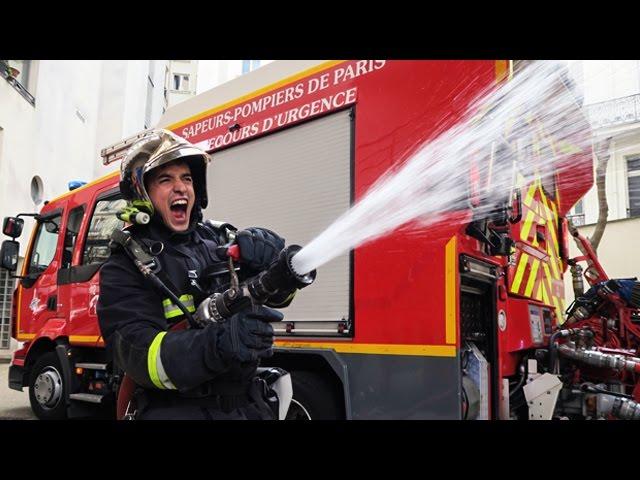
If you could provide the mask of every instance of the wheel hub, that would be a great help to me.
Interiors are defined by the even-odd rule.
[[[46,367],[38,376],[34,384],[34,395],[37,401],[43,408],[50,409],[55,408],[61,399],[62,393],[62,380],[59,372],[54,367]]]

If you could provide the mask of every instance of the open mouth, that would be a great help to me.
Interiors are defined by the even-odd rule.
[[[185,199],[178,199],[174,200],[170,206],[171,215],[173,220],[178,223],[184,223],[187,219],[187,215],[188,201]]]

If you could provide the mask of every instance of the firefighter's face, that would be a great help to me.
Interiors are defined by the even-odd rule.
[[[147,190],[154,207],[156,214],[160,214],[166,226],[173,231],[180,232],[188,230],[191,214],[195,200],[194,186],[189,166],[183,163],[171,163],[163,167],[159,167],[151,172],[152,174],[147,186]]]

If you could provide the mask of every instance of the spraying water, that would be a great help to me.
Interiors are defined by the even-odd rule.
[[[297,272],[309,272],[351,249],[377,238],[414,220],[415,228],[423,228],[441,220],[445,213],[469,208],[470,197],[477,215],[489,213],[516,186],[516,172],[522,174],[520,181],[526,184],[539,177],[544,178],[570,166],[558,164],[558,156],[565,153],[585,151],[591,147],[590,131],[577,102],[575,86],[562,63],[541,61],[530,64],[510,81],[484,91],[471,103],[461,121],[422,146],[399,167],[392,168],[381,177],[358,202],[292,258],[292,267]]]

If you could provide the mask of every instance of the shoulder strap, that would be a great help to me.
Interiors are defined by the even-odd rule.
[[[179,291],[168,276],[162,269],[159,261],[156,256],[152,256],[143,246],[145,242],[142,240],[138,241],[130,231],[115,229],[111,236],[110,248],[113,250],[118,246],[122,248],[133,262],[146,279],[150,273],[154,274],[169,290],[175,294]],[[150,282],[163,299],[165,292],[159,290],[153,282]]]
[[[235,238],[235,234],[237,231],[236,227],[229,223],[212,220],[209,219],[204,222],[200,224],[209,232],[213,234],[220,245],[223,245],[232,242]]]

